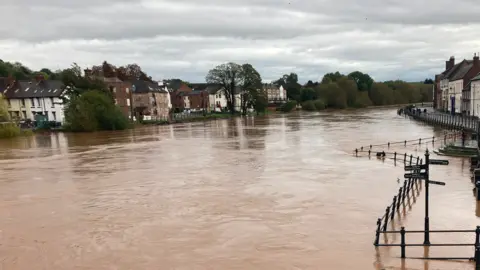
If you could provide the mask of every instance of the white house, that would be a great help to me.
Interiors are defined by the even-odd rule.
[[[480,61],[478,55],[475,53],[472,60],[464,60],[457,64],[455,64],[455,60],[453,56],[446,62],[446,69],[441,75],[441,79],[439,84],[441,92],[441,97],[442,101],[441,104],[444,109],[449,112],[459,113],[472,114],[472,110],[471,98],[472,92],[470,91],[471,85],[468,85],[471,79],[477,75],[480,71]]]
[[[272,102],[274,103],[277,102],[279,103],[286,102],[287,97],[286,88],[285,90],[283,86],[278,86],[274,84],[270,83],[271,84],[265,84],[263,85],[263,89],[266,95],[267,95],[267,99],[269,103]]]
[[[480,74],[470,80],[469,94],[469,96],[470,94],[468,110],[469,109],[472,116],[480,117]]]
[[[206,92],[207,90],[209,94],[209,107],[211,111],[215,111],[219,112],[223,109],[227,108],[227,101],[224,90],[221,86],[217,85],[211,85],[206,88]],[[241,111],[241,96],[240,92],[241,92],[240,88],[237,87],[235,90],[235,111]]]
[[[64,86],[61,81],[53,80],[44,80],[42,76],[38,76],[33,80],[27,80],[15,81],[8,86],[4,91],[4,95],[7,100],[9,113],[13,119],[25,120],[29,119],[34,121],[36,115],[45,115],[49,121],[64,122],[64,109],[63,102],[61,98],[64,92]]]

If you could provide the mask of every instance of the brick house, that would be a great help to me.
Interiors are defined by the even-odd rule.
[[[209,94],[207,90],[208,84],[204,83],[198,83],[190,85],[192,86],[192,91],[185,93],[188,97],[190,105],[190,109],[195,110],[202,110],[209,111]]]
[[[190,101],[188,93],[192,92],[193,90],[185,83],[180,80],[176,79],[172,79],[174,80],[167,81],[165,82],[170,95],[172,106],[175,109],[180,110],[182,111],[186,109],[190,109]]]
[[[156,83],[140,80],[135,80],[131,82],[133,86],[133,106],[135,115],[142,116],[149,116],[154,119],[163,119],[167,120],[169,117],[169,93],[161,86]]]
[[[133,111],[132,106],[132,93],[131,91],[132,87],[132,83],[127,81],[122,81],[116,76],[115,72],[108,77],[104,76],[103,72],[99,72],[94,75],[91,70],[85,68],[85,76],[91,78],[95,77],[103,81],[112,94],[116,104],[121,110],[124,115],[130,119],[132,115]]]

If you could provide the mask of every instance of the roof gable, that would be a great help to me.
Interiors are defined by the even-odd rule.
[[[58,97],[62,95],[64,91],[64,85],[61,81],[55,80],[43,80],[39,82],[35,81],[17,81],[8,87],[4,90],[4,94],[7,98],[11,99],[26,98],[33,98],[54,97]]]

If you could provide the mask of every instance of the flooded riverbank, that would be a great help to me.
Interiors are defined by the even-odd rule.
[[[396,109],[371,109],[330,113],[297,113],[256,118],[222,120],[166,126],[154,126],[119,132],[104,132],[88,134],[54,134],[0,141],[0,264],[5,269],[473,269],[472,263],[407,260],[402,264],[398,248],[380,248],[377,254],[373,245],[376,219],[381,216],[400,186],[396,179],[403,176],[403,168],[393,166],[393,162],[353,157],[352,150],[363,145],[428,137],[443,134],[440,130],[397,116]],[[476,203],[469,178],[468,160],[450,159],[450,165],[432,167],[432,179],[447,182],[445,187],[431,187],[431,229],[474,229],[478,222]],[[408,229],[423,229],[423,190],[401,222]],[[473,256],[473,248],[445,248],[431,247],[429,256]],[[432,241],[473,242],[472,234],[444,236],[441,240],[432,235]],[[407,249],[407,256],[423,257],[423,248]],[[407,153],[423,155],[423,147],[407,147]]]

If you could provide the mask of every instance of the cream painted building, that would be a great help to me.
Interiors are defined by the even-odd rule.
[[[61,81],[49,80],[44,80],[40,77],[32,81],[15,81],[5,89],[3,94],[7,100],[8,106],[8,110],[12,119],[22,120],[26,120],[28,119],[34,121],[36,115],[45,115],[49,121],[64,123],[65,119],[63,102],[61,98],[64,92],[64,86]]]

